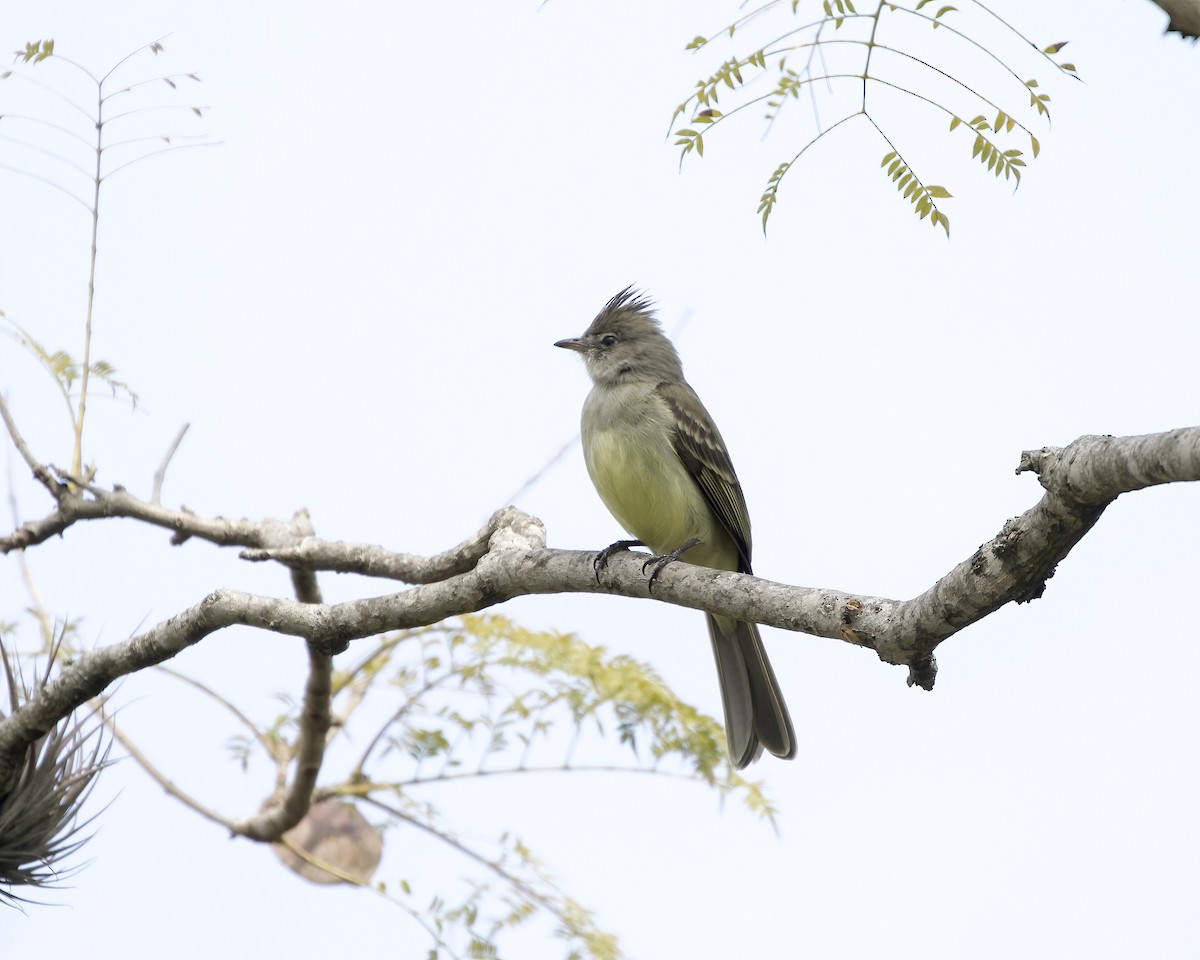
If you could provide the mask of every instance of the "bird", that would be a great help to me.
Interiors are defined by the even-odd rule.
[[[630,285],[610,299],[581,336],[557,341],[554,345],[580,353],[593,384],[583,406],[580,422],[586,468],[599,496],[616,521],[636,539],[619,541],[596,555],[597,575],[612,554],[632,546],[646,546],[655,554],[643,568],[652,567],[650,589],[663,566],[678,558],[709,568],[751,573],[751,528],[744,495],[725,444],[711,416],[685,378],[678,352],[662,330],[650,299]],[[766,751],[785,760],[796,756],[795,733],[783,696],[755,623],[706,613],[719,681],[730,761],[741,770]]]

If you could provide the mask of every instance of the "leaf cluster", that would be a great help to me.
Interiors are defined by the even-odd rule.
[[[705,140],[700,124],[719,124],[755,105],[765,105],[768,130],[772,129],[787,106],[808,94],[817,131],[806,136],[789,158],[776,165],[763,190],[758,209],[764,229],[779,200],[780,185],[806,151],[849,120],[864,118],[888,145],[888,158],[882,163],[918,216],[949,232],[949,216],[933,202],[952,197],[944,187],[926,186],[897,145],[905,125],[892,115],[894,101],[880,95],[888,90],[924,109],[939,111],[951,118],[951,131],[964,122],[961,117],[982,110],[967,126],[976,131],[972,154],[990,171],[1019,183],[1022,150],[997,141],[997,135],[1018,133],[1028,137],[1035,158],[1041,149],[1036,136],[1020,118],[1026,108],[1013,104],[1001,107],[997,100],[1012,98],[1006,84],[1020,84],[1030,97],[1029,110],[1037,117],[1049,120],[1049,95],[1040,91],[1037,79],[1021,80],[1013,64],[1026,59],[1030,47],[1059,73],[1075,75],[1075,65],[1054,60],[1066,42],[1054,43],[1040,50],[981,3],[972,2],[972,11],[983,16],[983,25],[962,23],[960,8],[945,3],[933,10],[931,0],[907,3],[879,2],[861,12],[851,0],[822,0],[823,15],[795,26],[787,22],[799,13],[804,0],[769,0],[711,35],[694,37],[685,49],[703,51],[721,34],[731,39],[754,23],[757,29],[769,22],[775,35],[743,55],[725,58],[713,72],[696,81],[692,93],[676,107],[670,123],[682,161],[690,153],[703,157]],[[992,83],[996,90],[969,82],[940,64],[943,56],[964,43],[975,50],[975,63],[995,62],[1007,79]],[[830,125],[821,123],[817,88],[824,85],[834,105],[851,104],[845,114]],[[722,94],[736,93],[740,101],[722,113],[715,108]],[[926,24],[940,40],[922,41],[912,29]],[[770,84],[766,92],[751,93],[751,85],[758,80]],[[834,67],[828,59],[836,54],[847,67]],[[903,170],[897,177],[891,164],[898,159]]]
[[[108,741],[100,735],[100,727],[67,717],[25,751],[10,776],[0,781],[0,904],[16,907],[33,901],[14,892],[18,889],[51,887],[62,883],[78,869],[64,864],[88,839],[82,833],[90,821],[81,818],[81,810],[107,760]],[[47,653],[45,671],[29,686],[21,679],[20,660],[0,641],[0,658],[10,711],[14,711],[39,693],[49,681],[56,655],[55,646]]]
[[[333,674],[334,740],[345,772],[319,787],[315,798],[340,797],[386,818],[387,829],[403,835],[431,838],[463,863],[468,879],[465,892],[455,900],[444,887],[434,895],[418,895],[427,885],[416,872],[372,886],[420,923],[432,936],[434,956],[489,956],[503,934],[534,919],[549,920],[574,957],[614,958],[620,955],[614,936],[598,927],[589,911],[560,892],[549,872],[522,840],[507,831],[491,841],[452,827],[431,797],[432,785],[459,780],[481,784],[489,778],[593,771],[678,777],[706,783],[723,798],[734,794],[758,815],[773,820],[774,809],[759,785],[746,780],[728,764],[721,724],[675,696],[650,665],[584,642],[574,635],[525,629],[500,616],[469,616],[455,622],[383,636],[356,663]],[[264,755],[283,779],[298,753],[299,707],[291,702],[268,722],[258,724],[222,697],[192,682],[228,709],[248,731],[231,745],[236,761],[253,772],[255,756]],[[338,768],[330,754],[323,771]]]

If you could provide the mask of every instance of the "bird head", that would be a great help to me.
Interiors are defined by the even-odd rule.
[[[664,334],[653,312],[652,301],[631,287],[627,287],[608,302],[581,336],[557,341],[555,346],[576,351],[582,355],[590,377],[597,384],[613,385],[628,381],[676,382],[683,380],[682,368],[675,348]]]

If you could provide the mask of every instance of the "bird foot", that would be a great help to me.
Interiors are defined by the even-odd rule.
[[[642,569],[644,575],[648,567],[654,567],[649,576],[648,589],[652,593],[654,584],[662,570],[671,563],[679,559],[684,552],[701,543],[701,538],[693,537],[674,550],[660,556],[652,557],[645,562]]]
[[[593,566],[597,581],[600,582],[600,572],[607,564],[611,556],[617,553],[626,551],[633,547],[644,546],[643,542],[636,539],[630,540],[621,540],[614,543],[600,551],[593,560]]]

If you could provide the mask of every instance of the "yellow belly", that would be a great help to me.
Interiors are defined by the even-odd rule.
[[[687,562],[720,569],[737,569],[737,551],[731,539],[714,517],[702,493],[674,451],[664,431],[652,424],[624,424],[620,429],[593,429],[585,436],[584,451],[589,474],[605,505],[625,530],[644,543],[657,555],[674,550],[693,537],[700,537],[702,542],[682,555]]]

